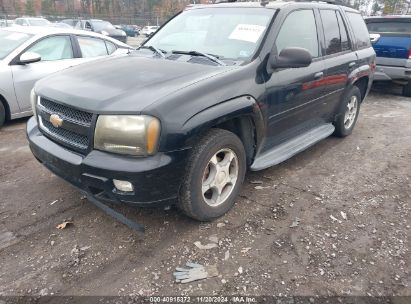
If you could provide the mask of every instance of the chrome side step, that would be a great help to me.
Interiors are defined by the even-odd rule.
[[[334,132],[335,128],[331,123],[329,123],[314,128],[290,140],[283,143],[269,151],[266,152],[258,156],[254,161],[250,169],[253,171],[257,171],[265,169],[278,164],[288,159],[302,151],[310,147],[321,140],[330,136]]]

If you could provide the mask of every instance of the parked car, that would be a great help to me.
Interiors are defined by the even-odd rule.
[[[68,25],[72,28],[74,28],[78,22],[80,20],[76,19],[65,19],[60,22],[63,23],[64,23]]]
[[[115,25],[115,29],[116,28],[125,32],[128,37],[135,37],[136,35],[135,29],[132,26],[128,25]]]
[[[48,20],[44,18],[32,17],[24,17],[20,18],[16,18],[14,22],[15,25],[22,26],[39,26],[43,27],[48,26],[52,23],[48,21]]]
[[[31,149],[37,159],[53,172],[85,192],[89,200],[129,226],[139,230],[116,211],[105,205],[107,201],[145,206],[177,204],[188,216],[203,221],[220,217],[232,207],[240,190],[247,170],[258,171],[280,163],[332,134],[341,137],[351,134],[356,123],[362,102],[367,96],[373,80],[375,56],[364,21],[359,12],[351,8],[315,2],[280,2],[260,3],[225,3],[190,7],[169,22],[139,49],[126,56],[75,67],[39,81],[35,86],[32,101],[36,116],[28,121],[27,132]]]
[[[89,20],[79,20],[75,26],[76,29],[80,29],[84,30],[91,31],[116,39],[124,43],[128,42],[127,41],[127,36],[125,32],[123,30],[117,29],[113,26],[110,22],[96,19],[93,19]]]
[[[375,81],[393,81],[403,86],[403,95],[411,98],[411,16],[382,16],[378,17],[370,17],[365,20],[370,34],[373,46],[377,55],[377,70],[375,76]]]
[[[0,22],[0,27],[9,27],[14,25],[14,21],[12,20],[1,19]]]
[[[99,34],[69,29],[30,27],[12,27],[0,29],[0,128],[6,120],[33,115],[30,103],[30,93],[36,81],[55,72],[104,56],[114,54],[127,53],[131,47],[116,40]]]
[[[146,35],[144,36],[149,37],[153,35],[160,27],[158,26],[145,26],[140,32],[141,35]]]
[[[55,22],[57,23],[52,23],[49,25],[50,27],[63,28],[70,28],[68,29],[72,28],[71,26],[66,23],[60,22]]]

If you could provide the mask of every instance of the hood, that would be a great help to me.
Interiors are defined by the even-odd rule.
[[[103,59],[67,69],[39,81],[35,87],[35,91],[38,95],[70,105],[76,108],[95,113],[133,113],[137,114],[160,99],[164,98],[191,85],[224,72],[233,67],[220,67],[152,58],[141,57],[133,55],[127,55],[120,57]]]

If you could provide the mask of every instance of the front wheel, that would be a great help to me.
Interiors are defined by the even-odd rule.
[[[361,92],[358,87],[354,86],[349,90],[345,96],[344,101],[342,102],[338,117],[334,123],[335,129],[334,135],[341,137],[347,136],[351,134],[354,128],[357,121],[360,109],[361,97]]]
[[[0,100],[0,128],[4,125],[6,118],[6,112],[3,104]]]
[[[220,129],[212,129],[201,137],[199,141],[193,148],[187,164],[186,171],[181,189],[180,188],[179,206],[187,215],[197,220],[204,221],[212,220],[221,216],[231,209],[240,190],[246,173],[246,159],[244,147],[240,139],[234,134],[228,131]]]

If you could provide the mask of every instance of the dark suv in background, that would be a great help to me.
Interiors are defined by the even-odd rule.
[[[124,43],[127,43],[127,35],[122,29],[118,29],[113,26],[110,22],[102,20],[96,19],[92,19],[88,20],[79,20],[74,27],[76,29],[91,31],[105,35],[120,41]]]
[[[122,216],[101,202],[125,203],[146,206],[177,204],[187,215],[198,220],[209,220],[221,216],[232,207],[243,183],[247,169],[258,171],[280,163],[332,134],[341,137],[349,135],[355,126],[361,106],[371,86],[375,67],[375,56],[366,26],[360,14],[351,8],[322,3],[274,2],[262,6],[258,3],[227,3],[191,6],[166,24],[138,50],[125,56],[72,68],[36,83],[32,102],[36,115],[28,122],[27,131],[31,149],[36,158],[53,172],[85,192],[90,200],[106,211],[129,224]]]

